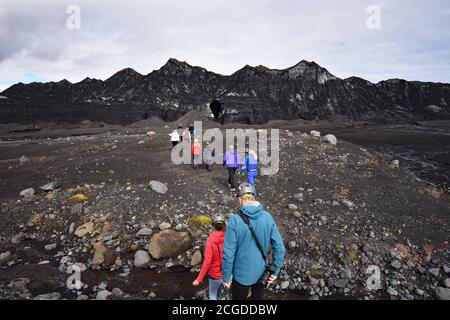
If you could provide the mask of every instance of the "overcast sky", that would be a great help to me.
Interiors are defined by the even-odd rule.
[[[247,64],[282,69],[293,65],[303,59],[317,62],[338,77],[360,76],[374,82],[390,78],[442,82],[450,82],[450,0],[331,0],[327,1],[277,0],[104,0],[0,0],[0,91],[16,82],[47,81],[58,81],[65,78],[74,83],[88,77],[105,79],[122,68],[131,67],[144,74],[159,68],[171,57],[224,74],[230,74]],[[81,11],[81,29],[67,29],[67,9],[70,4],[78,5]],[[375,5],[381,9],[381,29],[369,29],[366,24],[371,15],[367,13],[367,7]]]

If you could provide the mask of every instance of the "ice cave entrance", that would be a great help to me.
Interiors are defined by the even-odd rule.
[[[218,118],[222,110],[222,105],[218,100],[214,100],[210,105],[211,112],[213,113],[215,119],[219,119]]]

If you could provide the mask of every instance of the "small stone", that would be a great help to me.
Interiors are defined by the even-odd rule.
[[[59,300],[61,297],[61,293],[55,292],[54,293],[44,294],[39,295],[34,298],[36,300]]]
[[[324,141],[332,145],[337,145],[337,139],[334,135],[330,134],[329,134],[324,137]]]
[[[60,186],[58,182],[51,182],[49,183],[48,183],[40,187],[40,189],[47,192],[52,191],[53,191],[59,188],[59,186]]]
[[[76,215],[81,214],[83,211],[83,205],[82,203],[78,203],[74,205],[73,205],[71,209],[71,214]]]
[[[150,256],[147,252],[143,250],[140,250],[136,252],[134,258],[134,265],[139,268],[143,267],[143,266],[147,265],[150,260]]]
[[[51,244],[49,244],[44,247],[45,251],[50,251],[56,248],[57,246],[57,244],[55,243]]]
[[[19,195],[22,197],[26,198],[34,196],[35,192],[36,191],[32,188],[27,188],[29,189],[22,190]]]
[[[439,300],[450,300],[450,289],[447,288],[437,287],[435,291],[436,295],[437,296]]]
[[[444,283],[447,288],[450,288],[450,278],[448,278],[444,280]]]
[[[286,290],[289,286],[290,282],[288,281],[283,281],[282,283],[281,281],[280,287],[282,290]]]
[[[81,226],[76,229],[75,234],[77,237],[82,238],[88,234],[92,234],[94,227],[94,223],[92,222],[88,222]]]
[[[86,295],[80,295],[75,299],[77,300],[84,301],[89,300],[89,297]]]
[[[144,228],[140,230],[139,230],[136,235],[136,236],[140,238],[141,237],[147,237],[151,236],[153,232],[152,233],[152,229],[148,228]]]
[[[159,225],[159,229],[162,231],[167,230],[171,228],[171,224],[167,223],[168,222],[164,222]]]
[[[207,207],[207,204],[205,202],[201,201],[197,201],[197,205],[202,208],[203,207]]]
[[[423,296],[425,292],[422,290],[418,288],[417,289],[416,287],[415,292],[418,296]]]
[[[450,274],[450,267],[446,266],[443,266],[443,269],[446,274]]]
[[[310,134],[311,136],[316,137],[320,137],[321,135],[321,133],[317,131],[313,130],[310,132]]]
[[[288,244],[289,248],[292,249],[296,248],[296,246],[297,246],[295,241],[289,241]]]
[[[398,292],[394,289],[391,287],[389,287],[386,292],[391,296],[397,296],[398,294]]]
[[[22,155],[19,160],[20,164],[23,164],[30,161],[31,160],[27,157],[28,156]]]
[[[400,261],[396,260],[395,260],[391,262],[391,266],[394,268],[398,270],[399,269],[402,267],[402,263]]]
[[[345,199],[342,199],[341,202],[342,205],[348,209],[352,209],[355,206],[353,202],[349,200]]]
[[[432,268],[428,270],[429,273],[436,277],[439,277],[440,269],[438,268]]]
[[[299,208],[294,204],[288,204],[288,209],[292,210],[296,210]]]
[[[103,291],[98,292],[96,298],[96,300],[107,300],[108,298],[112,293],[110,291],[106,290],[101,290]]]
[[[198,249],[193,255],[191,259],[191,266],[196,266],[200,264],[202,259],[202,255],[200,251]]]
[[[92,259],[92,263],[95,265],[101,265],[105,260],[105,254],[107,250],[108,249],[104,247],[101,242],[98,242],[94,244],[94,255]]]
[[[375,238],[376,236],[374,231],[370,231],[369,236],[371,238]]]
[[[150,181],[149,186],[152,190],[156,192],[161,194],[165,194],[168,190],[168,187],[164,184],[158,181],[152,180],[154,181]]]
[[[0,262],[1,262],[11,256],[11,252],[9,251],[7,251],[0,254]]]
[[[346,279],[340,279],[335,282],[334,281],[334,286],[338,288],[345,288],[347,286],[348,280]]]

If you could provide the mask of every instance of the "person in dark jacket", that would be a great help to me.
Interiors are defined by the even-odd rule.
[[[193,286],[197,286],[202,282],[206,275],[208,275],[209,289],[209,300],[217,300],[218,291],[222,283],[222,272],[221,270],[223,253],[224,231],[226,226],[225,219],[222,215],[215,215],[212,222],[215,231],[211,232],[207,238],[204,257],[204,261],[202,265],[201,270],[198,276],[193,282]]]
[[[236,172],[240,167],[240,162],[238,152],[235,150],[234,145],[230,145],[229,150],[225,153],[223,161],[227,168],[228,172],[228,185],[231,191],[235,191],[236,186],[235,183],[235,176]]]
[[[234,214],[229,219],[224,241],[222,272],[222,279],[226,288],[231,288],[233,300],[246,300],[251,290],[251,300],[262,300],[264,295],[264,287],[260,280],[266,269],[267,265],[262,254],[257,245],[248,226],[238,214]],[[239,186],[239,202],[241,206],[240,210],[248,219],[252,227],[266,257],[267,257],[270,245],[272,248],[272,264],[275,270],[270,276],[268,280],[268,284],[272,284],[277,278],[279,274],[283,263],[285,252],[283,241],[277,227],[274,219],[271,214],[264,209],[261,203],[255,201],[254,192],[252,186],[248,183],[244,183]]]

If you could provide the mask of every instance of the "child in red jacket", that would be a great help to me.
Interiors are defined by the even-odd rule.
[[[213,226],[216,230],[210,233],[206,242],[204,261],[200,272],[193,284],[193,286],[198,286],[203,280],[207,273],[208,274],[209,286],[209,300],[217,300],[217,294],[219,289],[222,284],[222,273],[221,269],[223,256],[223,251],[224,233],[226,225],[225,223],[225,219],[221,214],[213,217]]]

